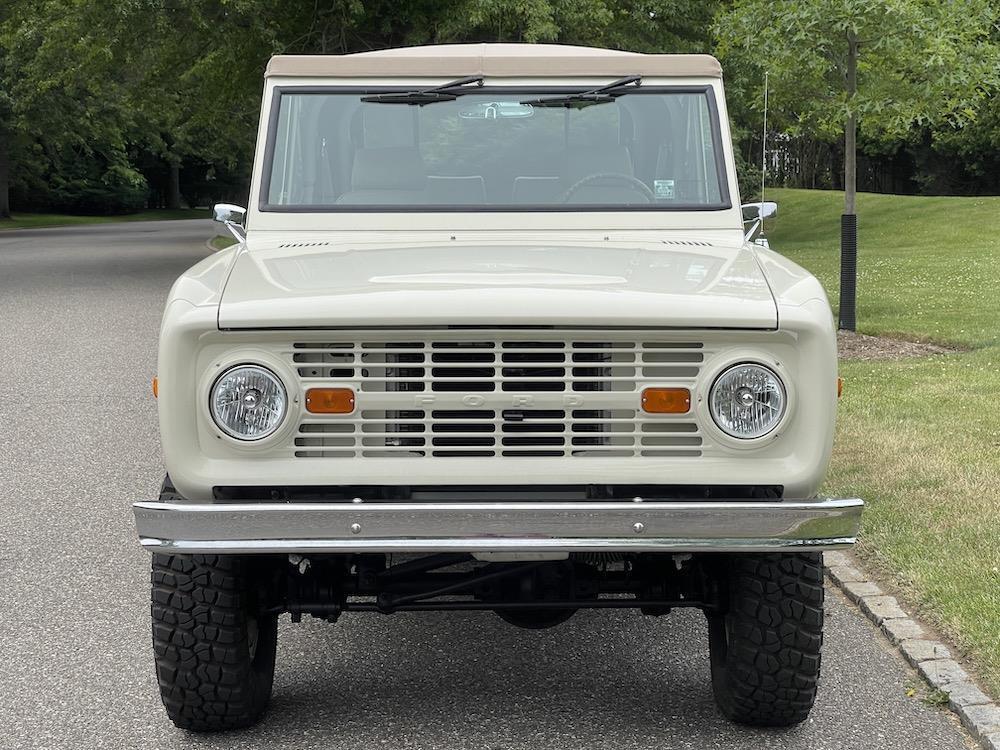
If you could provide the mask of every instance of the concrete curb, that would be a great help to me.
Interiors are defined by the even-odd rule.
[[[828,552],[823,555],[827,576],[882,632],[931,687],[948,695],[949,708],[957,715],[963,725],[985,750],[1000,750],[1000,707],[975,684],[967,673],[952,657],[950,650],[944,645],[929,638],[921,625],[904,611],[895,597],[887,595],[858,569],[852,559],[842,552]]]

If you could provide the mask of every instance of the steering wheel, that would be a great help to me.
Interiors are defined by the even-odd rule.
[[[644,182],[632,176],[619,173],[596,173],[584,177],[568,188],[562,196],[561,202],[568,203],[574,194],[584,187],[596,186],[605,187],[612,187],[616,184],[626,189],[639,193],[645,198],[647,203],[652,203],[656,200],[653,192]]]

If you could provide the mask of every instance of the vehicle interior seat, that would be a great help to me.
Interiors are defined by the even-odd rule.
[[[351,190],[341,195],[337,200],[337,204],[389,204],[393,205],[424,204],[428,202],[428,183],[425,165],[418,149],[414,146],[391,146],[376,148],[360,148],[355,151],[351,175]]]
[[[482,205],[487,202],[484,178],[480,175],[451,176],[437,175],[427,175],[427,185],[428,203],[435,205]]]
[[[562,159],[561,174],[556,176],[519,176],[514,178],[512,200],[516,204],[545,204],[560,203],[568,190],[586,177],[611,174],[616,175],[634,176],[633,164],[627,147],[619,144],[609,144],[601,146],[576,146],[566,149]],[[572,196],[572,202],[597,203],[645,202],[640,199],[641,194],[623,182],[607,181],[599,184],[582,186]]]

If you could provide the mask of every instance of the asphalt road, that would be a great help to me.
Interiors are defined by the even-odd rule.
[[[753,731],[731,725],[716,713],[710,692],[704,620],[698,613],[681,612],[657,619],[613,611],[582,613],[555,631],[515,630],[490,614],[348,615],[336,625],[282,622],[272,708],[262,725],[248,733],[199,737],[174,729],[162,710],[154,681],[148,616],[148,555],[137,547],[129,503],[155,496],[162,473],[150,380],[155,371],[155,343],[163,298],[176,275],[207,253],[203,242],[213,230],[208,222],[183,221],[0,232],[0,748],[373,748],[647,748],[960,750],[971,745],[950,715],[905,695],[916,678],[876,631],[834,592],[830,590],[823,680],[817,705],[808,723],[788,731]]]

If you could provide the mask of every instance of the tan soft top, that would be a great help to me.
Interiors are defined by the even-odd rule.
[[[400,48],[344,55],[283,55],[271,57],[266,76],[305,77],[460,77],[478,75],[489,77],[617,76],[640,75],[652,77],[721,77],[721,66],[713,56],[698,54],[648,54],[575,46],[539,44],[460,44]]]

